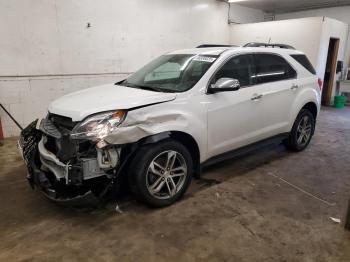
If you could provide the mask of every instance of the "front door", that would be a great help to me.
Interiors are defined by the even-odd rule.
[[[254,59],[252,55],[239,55],[231,58],[220,68],[211,81],[211,85],[221,78],[231,78],[239,80],[241,88],[236,91],[222,92],[207,95],[208,103],[208,151],[209,157],[217,155],[241,146],[245,144],[247,140],[252,137],[252,134],[258,130],[260,125],[259,114],[257,114],[261,106],[261,102],[259,98],[259,93],[255,85]]]

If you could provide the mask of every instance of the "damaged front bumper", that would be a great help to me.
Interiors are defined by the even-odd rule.
[[[89,203],[90,204],[97,204],[105,194],[113,180],[120,162],[120,148],[116,148],[112,146],[101,149],[92,144],[90,145],[83,141],[77,142],[71,140],[63,135],[58,137],[57,132],[61,133],[59,129],[52,126],[49,132],[42,125],[52,125],[48,119],[44,119],[41,123],[35,121],[22,131],[18,146],[27,167],[28,174],[27,179],[32,188],[38,189],[48,198],[56,202],[77,205]],[[80,149],[82,143],[85,148]],[[49,135],[52,131],[52,136]]]

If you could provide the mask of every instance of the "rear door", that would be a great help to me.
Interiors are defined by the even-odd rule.
[[[260,134],[264,137],[270,137],[285,132],[289,124],[289,116],[292,105],[299,88],[297,81],[297,72],[283,57],[277,54],[267,53],[262,53],[258,54],[254,54],[255,66],[256,70],[255,79],[261,98],[261,102],[263,105],[264,114],[261,116],[263,120],[263,126],[261,126]]]

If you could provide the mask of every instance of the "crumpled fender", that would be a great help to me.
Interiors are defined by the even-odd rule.
[[[168,132],[182,132],[192,137],[196,142],[199,149],[201,162],[206,159],[207,145],[207,108],[206,103],[203,103],[203,96],[193,96],[191,100],[187,97],[191,94],[184,93],[180,95],[174,100],[166,102],[129,110],[123,123],[104,139],[107,143],[111,144],[120,145],[130,143],[134,143],[144,138]]]

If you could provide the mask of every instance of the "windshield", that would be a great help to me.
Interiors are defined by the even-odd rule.
[[[218,56],[206,55],[182,54],[173,54],[171,55],[164,55],[154,60],[130,76],[124,81],[120,85],[149,90],[161,92],[183,92],[192,88],[200,79],[210,67]]]

